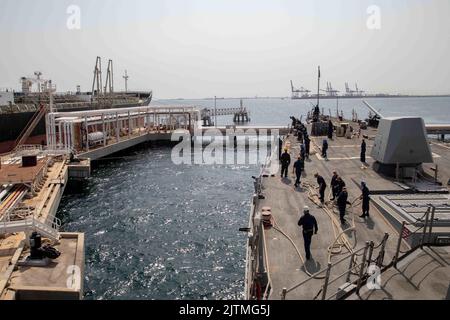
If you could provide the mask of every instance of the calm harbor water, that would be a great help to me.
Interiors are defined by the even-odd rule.
[[[227,299],[243,297],[246,236],[237,229],[247,225],[250,199],[253,189],[251,176],[257,174],[259,169],[256,165],[183,165],[177,166],[172,163],[169,146],[143,146],[125,153],[124,159],[100,161],[93,170],[92,176],[78,193],[64,195],[57,215],[62,219],[64,230],[86,232],[86,255],[85,288],[86,299]],[[427,123],[450,123],[450,98],[396,98],[392,99],[367,99],[371,104],[387,116],[411,115],[424,117]],[[243,102],[251,112],[252,124],[288,124],[290,115],[300,116],[311,108],[310,100],[250,99]],[[351,111],[354,107],[362,119],[368,114],[360,99],[339,99],[339,107],[347,117],[351,115]],[[213,107],[214,100],[159,100],[155,104],[180,104]],[[337,100],[323,100],[321,104],[325,110],[335,114]],[[217,100],[217,107],[239,106],[239,100]],[[231,124],[231,117],[219,117],[219,124]]]
[[[429,97],[424,98],[367,98],[365,100],[386,117],[405,116],[403,115],[423,117],[427,123],[450,123],[450,97]],[[307,113],[316,102],[314,99],[300,100],[283,99],[244,99],[243,104],[251,113],[251,125],[261,124],[262,125],[287,125],[289,122],[289,116],[305,117]],[[341,98],[337,100],[333,99],[320,100],[320,108],[327,114],[336,115],[336,109],[343,110],[345,118],[351,118],[352,113],[352,109],[355,109],[360,119],[366,119],[369,109],[364,105],[363,100],[358,98],[348,99]],[[153,103],[164,105],[191,105],[212,108],[214,107],[214,100],[158,100]],[[239,99],[218,99],[216,102],[218,108],[223,107],[238,107],[240,102]],[[218,124],[232,124],[232,116],[218,117]]]

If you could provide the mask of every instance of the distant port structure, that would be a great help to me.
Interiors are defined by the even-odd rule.
[[[369,93],[365,90],[361,90],[358,86],[358,83],[355,83],[354,90],[347,81],[344,85],[345,91],[341,91],[337,90],[333,87],[331,82],[326,82],[326,89],[320,89],[320,94],[310,92],[312,91],[302,86],[298,87],[295,87],[293,82],[294,81],[290,80],[291,94],[291,100],[304,99],[316,99],[319,94],[320,100],[321,99],[326,99],[349,98],[386,98],[409,97],[449,97],[450,94],[434,95],[415,95],[399,94],[377,93]]]
[[[247,108],[243,106],[243,99],[240,99],[240,107],[233,107],[217,108],[215,101],[214,105],[214,109],[206,108],[201,109],[201,119],[203,123],[203,126],[215,126],[217,123],[217,116],[233,115],[233,122],[238,124],[242,123],[246,123],[250,122],[250,113]]]
[[[323,93],[315,94],[311,94],[311,91],[307,89],[302,86],[299,88],[294,87],[293,80],[290,81],[291,87],[291,99],[306,99],[317,98],[318,94],[322,99],[333,99],[341,97],[346,98],[376,97],[390,97],[393,95],[385,94],[368,94],[363,90],[359,88],[357,83],[355,83],[355,89],[351,88],[348,82],[345,82],[345,91],[341,95],[339,90],[337,90],[333,87],[331,82],[326,82],[326,89],[319,89]]]

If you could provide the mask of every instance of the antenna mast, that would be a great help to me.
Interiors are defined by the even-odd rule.
[[[318,66],[318,82],[317,97],[317,107],[319,107],[319,103],[320,91],[320,76],[321,78],[320,70],[320,66]]]
[[[129,77],[127,73],[127,70],[125,70],[125,73],[123,77],[125,80],[125,92],[126,94],[128,90],[128,86],[127,85]]]

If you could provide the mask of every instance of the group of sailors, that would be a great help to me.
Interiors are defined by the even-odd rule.
[[[309,159],[310,140],[306,126],[298,119],[291,117],[292,123],[293,133],[297,138],[300,143],[300,153],[293,165],[293,173],[296,177],[294,185],[297,189],[300,185],[301,177],[305,170],[305,159]],[[334,170],[330,183],[332,197],[329,200],[336,204],[339,212],[340,221],[342,225],[346,224],[345,217],[347,206],[353,204],[348,201],[349,196],[344,179]],[[317,233],[318,229],[317,221],[309,211],[309,207],[305,207],[302,216],[298,222],[298,225],[303,227],[303,233],[306,255],[307,260],[311,258],[310,247],[312,236]],[[365,181],[361,181],[361,194],[359,198],[362,202],[362,211],[361,218],[365,218],[369,217],[369,212],[370,192]],[[286,148],[282,154],[282,142],[280,139],[280,147],[281,178],[287,178],[289,167],[291,163],[291,156]],[[314,175],[318,186],[319,198],[322,206],[325,205],[325,193],[327,188],[327,184],[324,178],[317,172]],[[366,142],[362,138],[361,146],[360,161],[365,164],[366,158]],[[321,152],[324,159],[327,159],[328,141],[324,139]],[[330,119],[329,123],[328,138],[333,139],[333,125]]]
[[[292,122],[292,132],[297,138],[297,140],[300,144],[300,152],[303,159],[309,159],[310,151],[310,146],[311,140],[308,133],[306,126],[302,123],[301,119],[298,119],[292,116],[291,118]]]
[[[340,218],[342,224],[345,224],[345,214],[347,205],[351,204],[348,200],[348,194],[345,182],[342,177],[338,175],[336,171],[333,171],[333,173],[330,184],[332,198],[328,199],[331,201],[335,201],[339,210]],[[293,173],[297,177],[294,184],[295,188],[299,187],[301,182],[301,177],[305,169],[305,162],[303,157],[299,155],[293,165]],[[369,191],[366,183],[362,180],[361,185],[362,194],[360,198],[362,201],[362,213],[361,217],[364,218],[369,216]],[[280,158],[281,166],[281,178],[288,178],[288,171],[291,161],[291,157],[287,149],[285,149]],[[317,182],[319,193],[319,200],[323,206],[325,203],[325,192],[327,188],[327,184],[324,178],[320,174],[316,172],[314,176]]]
[[[336,171],[333,171],[333,175],[330,183],[332,198],[330,198],[330,201],[335,201],[339,211],[340,220],[342,224],[346,224],[345,216],[347,205],[352,205],[348,200],[348,192],[344,181],[341,176],[338,175]],[[362,213],[361,218],[369,217],[369,211],[370,193],[366,183],[362,180],[361,185],[362,195],[358,198],[362,200]],[[325,193],[327,186],[325,180],[322,176],[317,173],[313,176],[315,177],[318,185],[319,193],[319,199],[322,206],[325,204]]]

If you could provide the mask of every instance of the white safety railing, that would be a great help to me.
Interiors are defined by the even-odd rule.
[[[158,107],[152,106],[140,107],[90,110],[85,111],[63,112],[50,113],[46,115],[46,122],[47,144],[52,148],[58,144],[62,144],[66,149],[75,149],[85,151],[89,151],[89,134],[95,132],[102,132],[104,136],[102,145],[107,146],[110,139],[114,137],[114,143],[134,137],[150,130],[148,124],[153,128],[166,132],[179,128],[186,128],[193,129],[196,121],[200,119],[200,109],[190,106],[160,106]]]
[[[35,216],[35,210],[30,207],[25,207],[14,210],[8,210],[2,217],[0,224],[0,234],[5,234],[18,232],[39,231],[43,236],[56,241],[59,239],[59,230],[61,226],[61,220],[55,217],[52,219],[50,224],[47,224],[40,221]]]
[[[65,147],[63,144],[57,144],[52,147],[35,144],[29,144],[25,145],[21,145],[16,148],[14,155],[19,156],[27,155],[32,153],[38,156],[52,156],[65,155],[69,154],[74,151],[74,149]]]

